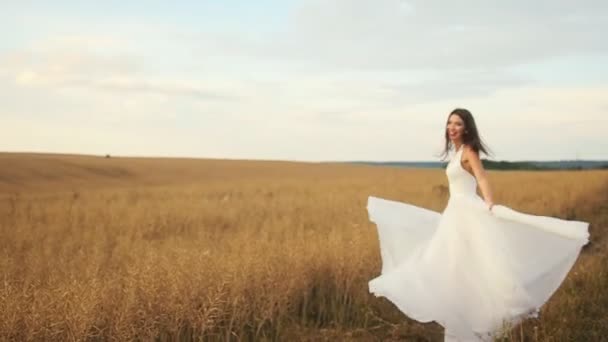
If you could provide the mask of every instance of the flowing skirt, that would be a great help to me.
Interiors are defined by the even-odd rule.
[[[498,204],[489,211],[480,197],[476,195],[451,195],[443,214],[406,203],[369,196],[367,207],[370,219],[377,225],[382,263],[381,275],[369,281],[369,291],[375,295],[385,297],[394,304],[407,316],[421,322],[436,321],[446,329],[446,341],[480,341],[488,339],[506,323],[515,324],[528,317],[536,316],[539,309],[559,287],[576,260],[582,248],[588,241],[588,223],[522,213]]]

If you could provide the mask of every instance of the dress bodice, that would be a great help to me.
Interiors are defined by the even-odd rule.
[[[453,155],[446,168],[446,174],[448,179],[450,196],[455,195],[461,195],[476,196],[477,182],[474,176],[462,167],[461,162],[461,158],[464,146],[464,143]]]

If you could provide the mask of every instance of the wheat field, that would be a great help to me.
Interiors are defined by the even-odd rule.
[[[442,212],[447,200],[445,172],[440,169],[412,169],[331,163],[308,163],[269,161],[158,158],[126,158],[67,155],[1,153],[0,182],[0,339],[5,340],[46,340],[267,341],[443,341],[443,329],[435,323],[420,324],[405,317],[391,303],[368,293],[367,281],[380,273],[379,245],[375,225],[368,220],[366,202],[369,195],[395,199]],[[541,310],[540,317],[528,320],[511,331],[504,341],[608,341],[608,170],[535,172],[488,171],[496,202],[523,212],[591,222],[591,240],[562,286]]]

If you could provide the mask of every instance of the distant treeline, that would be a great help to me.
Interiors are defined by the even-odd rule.
[[[557,169],[562,170],[572,170],[595,169],[608,169],[608,161],[548,161],[544,162],[526,161],[513,162],[505,161],[494,161],[483,159],[482,160],[485,169],[506,170],[553,170]]]
[[[485,169],[496,170],[541,170],[554,169],[554,167],[550,167],[536,164],[532,162],[519,162],[497,161],[493,161],[482,159],[482,163]]]
[[[608,169],[608,161],[591,161],[579,160],[557,161],[518,161],[514,162],[508,161],[496,161],[481,159],[485,169],[494,170],[575,170],[598,169]],[[448,162],[381,162],[359,161],[346,162],[349,163],[364,164],[368,165],[418,168],[445,168]]]

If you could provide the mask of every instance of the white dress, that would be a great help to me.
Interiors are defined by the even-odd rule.
[[[476,194],[477,183],[475,177],[461,167],[461,147],[449,162],[446,169],[450,195],[446,208],[441,213],[401,202],[369,196],[367,206],[370,220],[377,225],[382,263],[381,275],[369,281],[369,291],[378,297],[384,296],[406,315],[420,322],[436,321],[445,328],[445,341],[491,341],[494,334],[506,323],[516,324],[527,317],[536,316],[539,309],[559,287],[576,260],[582,248],[588,241],[588,223],[522,213],[501,205],[494,205],[490,212],[482,198]]]

